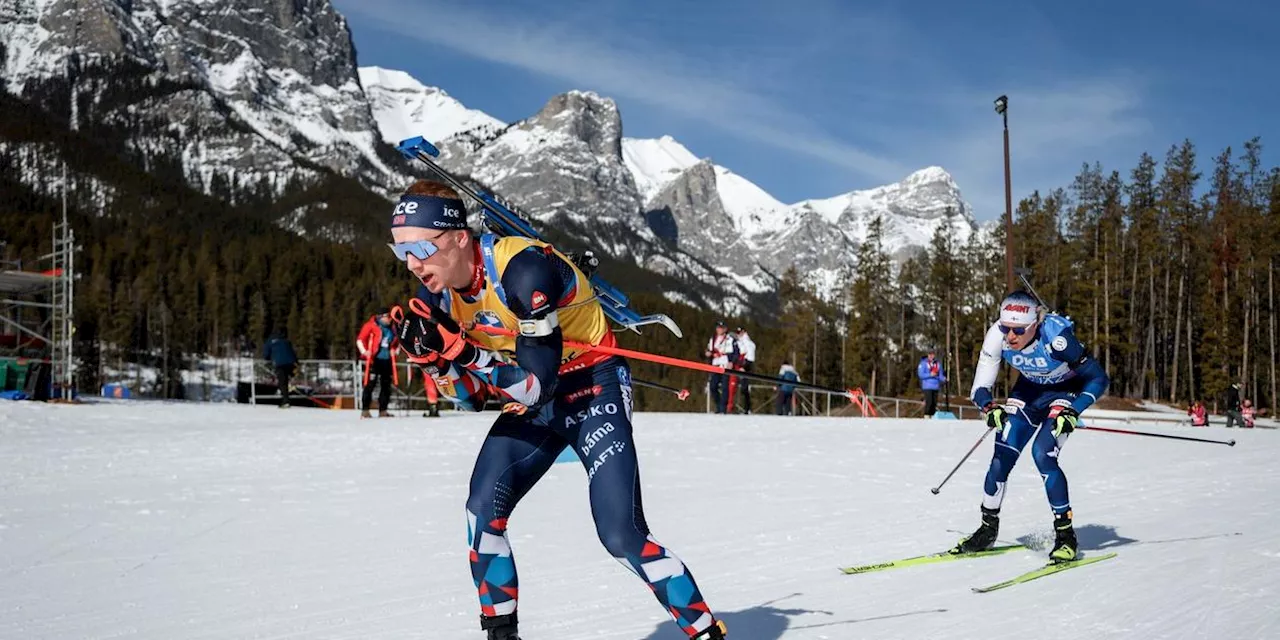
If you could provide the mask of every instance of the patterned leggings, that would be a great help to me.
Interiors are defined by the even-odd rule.
[[[588,369],[561,377],[557,399],[532,419],[501,416],[493,426],[480,450],[471,480],[467,509],[471,568],[484,616],[508,615],[516,610],[518,593],[517,572],[506,533],[508,518],[517,504],[551,466],[565,446],[572,446],[588,472],[590,503],[598,535],[606,550],[646,582],[660,603],[690,637],[711,626],[715,620],[683,562],[650,535],[642,510],[640,482],[631,429],[631,390],[629,370],[624,361],[611,359]]]

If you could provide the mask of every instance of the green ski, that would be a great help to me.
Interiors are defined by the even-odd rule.
[[[1013,551],[1025,549],[1023,545],[996,546],[990,549],[976,552],[953,554],[949,552],[944,552],[875,564],[841,568],[842,573],[851,575],[919,565],[998,555]]]
[[[1050,563],[1038,569],[1028,572],[1009,580],[988,586],[971,589],[976,593],[984,593],[1023,583],[1066,570],[1099,562],[1116,557],[1117,553],[1112,552],[1104,555],[1087,557],[1077,560],[1059,563]]]

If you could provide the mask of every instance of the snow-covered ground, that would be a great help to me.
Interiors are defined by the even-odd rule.
[[[837,568],[942,550],[977,524],[979,484],[991,449],[989,440],[937,497],[928,491],[982,432],[974,422],[638,414],[636,422],[647,513],[656,537],[685,559],[734,640],[887,638],[936,639],[1280,638],[1280,433],[1181,428],[1177,433],[1239,439],[1236,448],[1100,433],[1076,433],[1063,453],[1085,553],[1115,550],[1119,558],[985,595],[968,589],[1006,579],[1042,563],[1043,551],[845,577]],[[208,404],[106,402],[79,406],[0,402],[0,638],[299,639],[481,638],[467,561],[463,508],[471,464],[492,414],[358,421],[352,412]],[[581,466],[557,464],[516,510],[510,530],[520,570],[522,633],[529,640],[621,639],[678,640],[682,636],[638,580],[605,553],[593,533]],[[1014,473],[1003,515],[1002,539],[1041,543],[1049,537],[1049,515],[1033,463],[1024,458]]]

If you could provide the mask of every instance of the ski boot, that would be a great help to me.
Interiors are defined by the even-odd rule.
[[[491,617],[481,616],[481,628],[487,632],[487,640],[520,640],[517,629],[517,616],[514,612],[506,615]]]
[[[723,621],[716,620],[714,624],[701,632],[691,637],[690,640],[725,640],[727,636],[727,628]]]
[[[980,526],[974,533],[961,539],[955,547],[951,549],[949,553],[956,554],[969,553],[987,550],[994,546],[998,535],[999,523],[999,509],[990,509],[981,506],[982,520]]]
[[[1055,540],[1050,556],[1051,561],[1055,563],[1068,562],[1076,559],[1078,551],[1078,542],[1072,524],[1072,511],[1061,514],[1056,514],[1054,522]]]

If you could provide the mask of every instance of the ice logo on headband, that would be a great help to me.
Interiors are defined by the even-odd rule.
[[[466,211],[461,201],[454,198],[443,198],[431,196],[404,195],[393,209],[391,227],[409,226],[448,229],[466,229]]]

